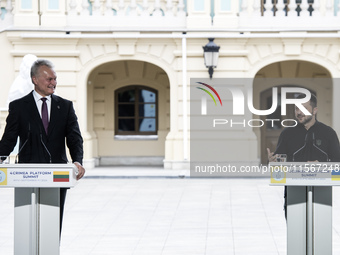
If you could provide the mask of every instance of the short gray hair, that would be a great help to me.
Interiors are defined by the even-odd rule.
[[[30,74],[31,76],[32,83],[34,84],[33,79],[33,77],[37,77],[38,76],[39,68],[42,66],[46,66],[53,70],[54,66],[51,61],[44,59],[37,59],[32,65]]]

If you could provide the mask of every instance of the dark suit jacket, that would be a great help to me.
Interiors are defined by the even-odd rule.
[[[68,163],[65,148],[65,139],[72,158],[72,162],[78,162],[82,165],[83,155],[83,141],[72,102],[55,95],[51,96],[51,104],[50,121],[48,129],[48,135],[45,133],[42,121],[35,102],[32,92],[27,95],[10,103],[9,108],[9,114],[6,120],[7,124],[2,138],[0,142],[0,156],[8,156],[12,151],[16,144],[18,135],[20,137],[19,154],[19,163]]]

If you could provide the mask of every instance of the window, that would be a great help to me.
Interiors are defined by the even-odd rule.
[[[220,5],[221,11],[231,11],[231,0],[220,0]]]
[[[24,9],[29,9],[27,10],[32,9],[32,0],[21,0],[21,8]]]
[[[157,134],[158,122],[158,106],[157,91],[153,89],[149,88],[145,86],[134,86],[128,86],[115,91],[115,135],[153,135]]]
[[[204,11],[204,2],[205,4],[204,0],[195,0],[194,3],[194,11]]]
[[[59,10],[59,0],[48,0],[48,9],[51,10]]]

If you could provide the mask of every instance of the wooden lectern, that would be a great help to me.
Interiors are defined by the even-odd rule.
[[[340,162],[271,162],[269,166],[271,173],[271,178],[270,185],[276,185],[287,186],[287,255],[332,255],[332,186],[336,186],[340,185]]]
[[[60,187],[68,188],[74,187],[76,182],[77,167],[73,164],[0,164],[0,187],[15,187],[14,214],[14,255],[36,255],[40,254],[59,255],[59,249],[60,237],[59,229],[60,225],[59,220]]]

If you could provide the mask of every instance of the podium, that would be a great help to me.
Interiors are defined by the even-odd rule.
[[[340,163],[336,162],[271,162],[269,166],[271,174],[270,185],[283,186],[287,186],[287,195],[286,199],[287,205],[287,255],[332,255],[332,186],[340,186]]]
[[[15,188],[14,210],[14,255],[36,255],[40,254],[59,255],[60,232],[59,234],[60,224],[59,216],[60,212],[60,188],[68,188],[75,187],[77,167],[73,164],[0,164],[0,187],[11,187]]]

